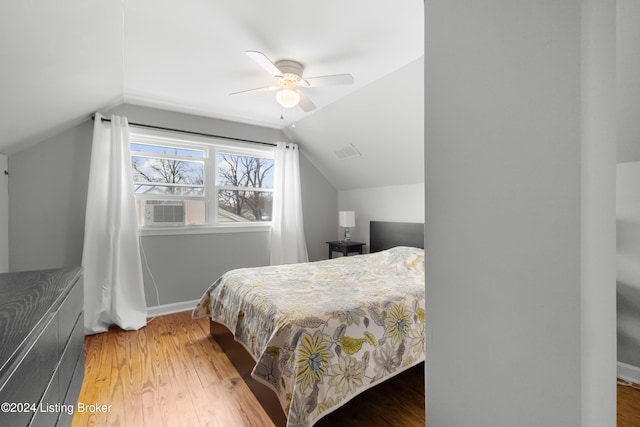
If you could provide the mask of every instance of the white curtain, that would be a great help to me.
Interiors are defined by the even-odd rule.
[[[126,330],[138,329],[146,325],[147,310],[145,301],[141,261],[139,249],[137,218],[130,155],[128,122],[124,117],[112,116],[110,123],[102,121],[103,116],[96,114],[95,119],[85,222],[84,246],[82,264],[84,268],[84,306],[85,334],[91,334],[106,331],[111,324],[115,324]]]
[[[271,265],[298,263],[309,261],[304,233],[301,194],[299,163],[299,151],[297,145],[279,142],[275,151],[275,163],[272,218],[271,257]]]

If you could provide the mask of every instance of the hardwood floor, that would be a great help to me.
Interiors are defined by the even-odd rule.
[[[620,385],[617,385],[617,427],[640,427],[640,385],[635,384],[633,387]]]
[[[110,405],[106,411],[75,412],[72,426],[151,426],[172,426],[270,427],[274,424],[240,376],[218,344],[209,334],[209,321],[205,319],[193,320],[189,311],[156,318],[140,331],[124,331],[114,327],[109,332],[85,337],[86,360],[84,381],[78,402],[88,405]],[[320,420],[317,427],[350,426],[365,426],[369,427],[395,425],[389,420],[401,418],[403,426],[424,426],[424,377],[421,365],[385,383],[386,389],[376,387],[355,398],[346,406]],[[640,427],[640,391],[629,387],[618,386],[618,427]]]
[[[189,312],[158,317],[139,331],[125,331],[113,327],[109,332],[85,337],[86,360],[83,386],[78,401],[85,404],[111,405],[110,411],[75,413],[72,426],[154,426],[218,426],[222,427],[237,426],[269,427],[274,425],[214,340],[208,335],[208,319],[192,320]]]

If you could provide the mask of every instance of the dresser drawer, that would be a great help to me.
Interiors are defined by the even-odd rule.
[[[63,401],[67,393],[77,363],[83,351],[84,345],[84,322],[82,312],[77,317],[75,324],[60,361],[60,364],[58,370],[60,379],[59,386],[59,391],[60,401]]]
[[[78,398],[81,390],[84,376],[85,355],[82,351],[76,364],[68,391],[64,400],[64,404],[66,408],[72,407],[77,409]],[[74,414],[67,411],[62,411],[58,419],[57,427],[67,427],[71,426],[73,417]]]
[[[83,289],[82,276],[80,276],[61,305],[58,313],[59,319],[59,327],[58,332],[60,341],[59,344],[59,357],[63,353],[78,318],[79,313],[82,311],[84,302],[83,297]]]
[[[55,405],[60,403],[61,400],[58,391],[58,387],[59,377],[57,371],[51,379],[43,397],[38,407],[38,410],[34,413],[29,425],[29,427],[46,427],[55,426],[60,413],[55,406]]]
[[[69,402],[75,407],[84,372],[84,360],[83,347],[84,337],[82,267],[70,267],[69,268],[0,274],[0,322],[7,333],[0,334],[0,402],[7,402],[0,414],[0,426],[69,426],[72,414],[60,413],[60,403]]]
[[[0,402],[14,403],[18,405],[26,403],[35,405],[37,407],[50,381],[58,363],[58,327],[57,316],[51,316],[47,324],[31,348],[27,349],[26,354],[21,355],[22,359],[17,361],[17,365],[7,382],[0,392]],[[33,414],[30,410],[20,412],[0,412],[0,426],[16,426],[27,425]],[[55,393],[58,390],[56,386]]]

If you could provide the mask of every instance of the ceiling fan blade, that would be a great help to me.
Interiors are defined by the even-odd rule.
[[[339,74],[333,75],[311,77],[303,79],[308,83],[304,86],[315,87],[335,85],[349,85],[354,83],[354,77],[350,74]]]
[[[304,112],[308,112],[314,110],[316,107],[313,103],[302,91],[298,90],[297,92],[300,96],[300,100],[298,104],[300,107]]]
[[[263,87],[257,88],[252,89],[244,90],[231,93],[228,95],[234,95],[249,92],[271,91],[275,90],[279,88],[279,86],[267,86]]]
[[[255,51],[246,51],[245,53],[264,69],[271,75],[275,77],[281,77],[282,73],[263,53]]]

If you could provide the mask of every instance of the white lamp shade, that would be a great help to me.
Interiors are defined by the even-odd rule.
[[[295,106],[299,103],[300,99],[300,95],[294,90],[287,88],[285,88],[277,92],[276,97],[277,101],[285,108],[291,108]]]
[[[355,212],[353,211],[339,211],[339,225],[342,227],[354,227],[355,225]]]

